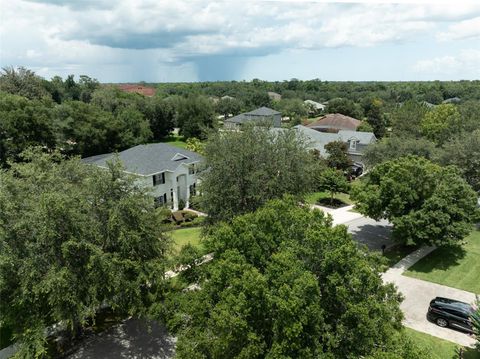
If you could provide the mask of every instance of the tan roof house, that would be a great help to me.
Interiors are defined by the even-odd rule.
[[[356,131],[362,122],[359,120],[342,114],[336,113],[334,114],[328,114],[319,118],[318,120],[308,125],[307,127],[323,132],[331,132],[336,133],[342,130]]]

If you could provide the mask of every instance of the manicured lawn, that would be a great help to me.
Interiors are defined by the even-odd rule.
[[[330,199],[330,193],[326,192],[315,192],[306,196],[305,201],[306,199],[306,203],[311,204],[318,204],[318,200],[319,201],[323,199]],[[343,193],[338,193],[334,195],[334,199],[340,200],[348,205],[349,205],[354,203],[350,200],[350,198],[349,194]]]
[[[194,228],[185,228],[171,231],[170,233],[173,239],[174,243],[174,250],[177,254],[182,247],[188,243],[199,248],[199,249],[203,249],[203,245],[202,245],[200,236],[201,234],[201,227],[196,227]]]
[[[408,336],[419,346],[427,349],[431,353],[435,355],[439,359],[449,359],[458,358],[458,353],[459,347],[457,344],[426,334],[407,328],[405,328],[407,336]],[[464,353],[464,359],[480,359],[480,353],[474,349],[467,348]]]
[[[162,142],[168,143],[170,145],[178,147],[184,149],[186,148],[186,142],[185,142],[183,137],[181,136],[175,135],[171,135],[163,140]]]
[[[480,282],[479,278],[480,268],[480,231],[475,230],[466,238],[467,244],[458,249],[444,248],[439,248],[418,262],[407,271],[405,275],[416,278],[461,289],[475,293],[480,293]]]

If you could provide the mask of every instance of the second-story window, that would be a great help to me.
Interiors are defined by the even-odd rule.
[[[355,150],[356,150],[356,140],[353,139],[349,141],[350,143],[350,149]]]
[[[193,164],[192,166],[190,166],[188,171],[189,175],[191,175],[195,173],[195,168]]]
[[[165,182],[165,173],[164,172],[154,175],[153,176],[153,185],[155,186],[166,183]]]

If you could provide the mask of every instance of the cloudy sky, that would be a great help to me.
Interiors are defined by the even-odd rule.
[[[0,66],[25,66],[45,77],[87,74],[104,82],[231,80],[249,80],[256,78],[267,80],[303,79],[342,80],[435,80],[480,79],[480,1],[382,1],[331,2],[319,1],[270,1],[147,0],[0,0]]]

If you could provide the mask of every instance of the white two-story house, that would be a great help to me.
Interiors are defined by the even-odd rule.
[[[84,158],[83,162],[106,168],[108,160],[113,160],[116,154],[124,167],[126,172],[135,175],[139,184],[151,190],[157,204],[162,205],[166,205],[174,210],[178,210],[181,201],[188,208],[190,197],[196,193],[198,180],[197,175],[199,165],[202,160],[202,156],[194,152],[172,146],[165,143],[153,143],[151,144],[139,145],[123,151],[116,153],[105,154]]]

